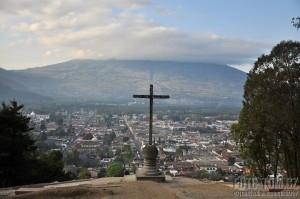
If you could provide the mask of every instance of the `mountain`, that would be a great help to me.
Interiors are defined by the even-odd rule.
[[[80,100],[91,101],[112,100],[116,101],[120,100],[133,101],[132,94],[149,94],[149,84],[154,84],[154,94],[168,94],[172,97],[167,103],[199,103],[215,101],[227,101],[231,102],[236,101],[240,102],[242,98],[243,86],[246,79],[246,73],[226,65],[202,63],[184,62],[162,61],[130,60],[72,60],[67,62],[41,67],[15,71],[0,71],[0,78],[5,77],[4,81],[14,89],[24,87],[23,90],[52,98],[56,100]]]
[[[0,68],[0,101],[11,100],[15,99],[22,102],[22,103],[29,102],[48,102],[53,100],[49,97],[40,95],[40,94],[34,92],[29,88],[22,84],[19,78],[20,77],[17,72],[4,70],[5,69]]]

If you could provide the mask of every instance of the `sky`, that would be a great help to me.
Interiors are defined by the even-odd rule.
[[[63,62],[74,59],[134,59],[183,61],[217,63],[230,65],[246,72],[252,67],[255,60],[264,53],[268,54],[272,48],[282,40],[300,40],[300,31],[291,25],[292,17],[300,17],[300,0],[41,0],[0,0],[0,68],[12,70],[30,68],[48,65]]]

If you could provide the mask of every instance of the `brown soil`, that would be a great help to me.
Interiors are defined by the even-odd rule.
[[[170,188],[161,184],[153,182],[122,182],[116,183],[109,184],[102,186],[93,187],[90,185],[84,185],[76,187],[70,187],[49,189],[44,191],[19,195],[10,198],[27,199],[67,199],[71,198],[78,199],[97,199],[101,198],[110,199],[110,198],[117,199],[140,199],[161,198],[178,199],[177,195],[171,192]]]
[[[187,180],[182,180],[174,182],[159,183],[148,181],[118,182],[111,183],[100,185],[82,185],[75,187],[53,188],[38,192],[14,196],[8,198],[29,199],[79,199],[98,199],[102,198],[105,199],[162,199],[166,198],[169,199],[214,199],[223,198],[227,199],[236,198],[274,198],[272,197],[255,197],[235,196],[234,192],[238,191],[223,183],[210,183],[194,182]],[[297,197],[279,197],[282,198],[300,198],[296,196]]]

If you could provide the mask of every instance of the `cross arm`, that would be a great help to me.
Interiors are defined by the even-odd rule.
[[[153,95],[153,98],[160,99],[168,99],[171,97],[168,95]]]
[[[153,95],[152,97],[156,99],[168,99],[171,97],[168,95]],[[133,98],[151,98],[151,95],[133,95]]]
[[[133,95],[133,98],[150,98],[150,95]]]

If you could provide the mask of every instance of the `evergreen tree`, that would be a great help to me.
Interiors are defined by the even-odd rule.
[[[36,151],[35,141],[30,137],[29,132],[32,129],[28,127],[30,119],[22,115],[21,110],[24,105],[18,105],[16,101],[11,101],[9,105],[2,103],[2,107],[0,110],[0,187],[6,187],[19,185],[45,182],[58,181],[71,180],[71,175],[63,171],[62,153],[59,151],[52,151],[49,153],[41,153],[39,157]]]

